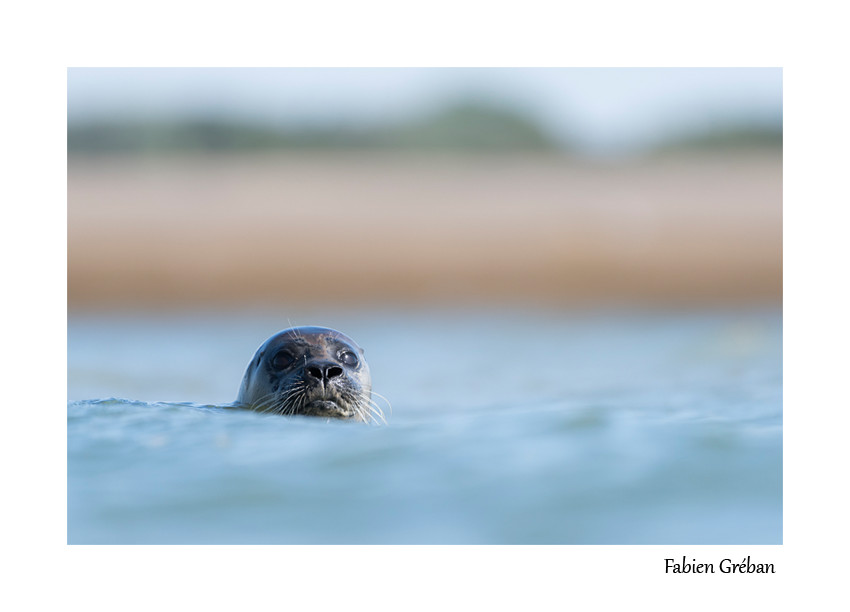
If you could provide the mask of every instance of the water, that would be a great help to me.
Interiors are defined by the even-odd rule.
[[[342,543],[775,544],[782,543],[782,381],[781,314],[777,311],[734,311],[699,313],[559,313],[532,311],[482,313],[481,311],[318,313],[288,318],[295,324],[321,324],[340,329],[366,348],[375,390],[391,400],[387,427],[221,409],[234,399],[244,369],[257,347],[271,334],[290,325],[286,317],[254,312],[182,315],[71,316],[69,322],[68,487],[68,538],[70,543]]]

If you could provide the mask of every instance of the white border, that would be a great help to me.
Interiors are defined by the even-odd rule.
[[[136,5],[96,2],[28,5],[7,9],[6,77],[3,200],[12,217],[3,230],[4,277],[13,281],[5,299],[8,443],[5,448],[7,558],[11,561],[5,598],[36,608],[78,604],[90,609],[285,607],[319,609],[333,606],[482,608],[493,605],[526,609],[605,609],[618,603],[662,609],[792,605],[840,602],[847,507],[843,500],[847,413],[845,396],[847,323],[846,268],[847,190],[845,186],[845,66],[836,63],[847,36],[832,3],[809,2],[792,14],[775,5],[737,0],[698,5],[676,2],[555,4],[535,2],[507,5],[480,2],[411,4],[387,2],[289,4],[244,2],[237,5],[159,1]],[[64,340],[66,271],[64,113],[65,66],[152,65],[600,66],[785,66],[786,170],[785,234],[786,238],[785,545],[774,547],[385,547],[68,547],[64,544],[65,476],[64,402],[65,364],[58,346]],[[660,568],[669,551],[704,560],[727,556],[729,549],[777,564],[777,576],[665,576]],[[44,409],[34,413],[33,395],[37,394]]]

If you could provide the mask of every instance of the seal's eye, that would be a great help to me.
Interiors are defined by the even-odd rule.
[[[277,369],[283,369],[288,367],[292,365],[295,361],[295,357],[289,352],[285,350],[281,350],[273,357],[272,361],[272,365]]]
[[[339,358],[342,363],[347,366],[352,367],[356,366],[358,364],[358,360],[356,356],[353,352],[349,351],[344,351],[339,354]]]

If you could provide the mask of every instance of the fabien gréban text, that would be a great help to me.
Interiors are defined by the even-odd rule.
[[[706,573],[742,574],[775,573],[774,563],[754,563],[749,555],[739,562],[726,558],[717,563],[698,563],[694,558],[689,563],[684,555],[680,562],[672,558],[665,558],[665,573]]]

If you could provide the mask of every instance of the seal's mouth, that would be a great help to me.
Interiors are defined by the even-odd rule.
[[[341,405],[335,401],[323,399],[318,399],[307,403],[299,413],[306,415],[345,419],[354,416],[354,409]]]
[[[351,419],[363,421],[368,421],[364,411],[373,410],[369,405],[364,406],[362,396],[353,390],[342,387],[336,384],[327,386],[323,385],[307,384],[297,381],[293,387],[288,389],[277,390],[272,398],[265,404],[261,404],[258,409],[262,412],[276,413],[282,415],[297,415],[339,419]]]

